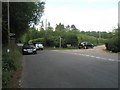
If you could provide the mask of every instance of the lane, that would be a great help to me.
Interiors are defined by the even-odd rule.
[[[104,50],[106,50],[106,49],[105,45],[99,45],[101,46],[97,46],[92,49],[83,49],[69,50],[63,50],[59,51],[61,50],[55,50],[57,51],[65,53],[69,53],[77,55],[87,56],[90,55],[88,56],[98,57],[106,59],[110,59],[113,60],[118,61],[118,56],[120,56],[116,53],[112,53]]]
[[[83,50],[78,50],[80,51],[76,50],[72,50],[74,51],[68,50],[61,51],[63,50],[59,51],[61,50],[53,50],[60,53],[66,53],[76,55],[83,56],[91,58],[95,58],[101,60],[113,61],[120,62],[118,59],[118,54],[114,53],[115,54],[103,53],[89,52],[84,51],[83,53]],[[81,51],[82,51],[82,52],[81,53]]]
[[[63,53],[54,51],[50,51],[44,50],[45,51],[41,51],[36,55],[28,55],[24,56],[23,68],[23,72],[21,84],[23,88],[117,88],[118,86],[118,62],[113,62],[105,60],[100,60],[96,58],[92,58],[78,55],[74,55],[69,53]]]

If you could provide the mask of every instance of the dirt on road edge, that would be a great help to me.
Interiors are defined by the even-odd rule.
[[[9,83],[8,88],[21,88],[20,83],[20,81],[22,73],[23,65],[22,67],[23,60],[23,56],[21,56],[19,61],[19,65],[20,65],[18,69],[17,68],[17,72],[16,70],[11,81],[10,80],[10,85]]]

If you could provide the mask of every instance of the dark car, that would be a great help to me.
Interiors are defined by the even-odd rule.
[[[81,48],[88,49],[89,48],[93,48],[94,46],[94,45],[88,42],[82,42],[79,44],[78,45],[79,50]]]
[[[24,46],[23,44],[22,51],[23,55],[26,54],[37,54],[37,51],[35,46],[30,44],[25,44]]]

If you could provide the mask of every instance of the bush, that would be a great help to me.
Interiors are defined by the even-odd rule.
[[[68,49],[78,49],[78,47],[72,46],[68,47],[66,48]]]
[[[97,38],[95,37],[82,34],[78,34],[77,37],[78,35],[78,42],[80,43],[84,41],[90,42],[91,43],[95,46],[105,44],[106,40],[106,39],[101,38]]]
[[[114,30],[114,34],[112,38],[107,41],[105,45],[106,45],[106,49],[113,52],[120,52],[120,47],[119,43],[120,39],[119,34],[120,36],[120,28]]]
[[[29,40],[29,43],[40,42],[44,43],[45,39],[44,41],[44,38],[36,38],[38,39]]]
[[[117,38],[111,38],[113,39],[109,39],[107,43],[104,45],[106,45],[106,49],[113,52],[120,52],[120,49],[118,43],[119,45],[118,40]]]

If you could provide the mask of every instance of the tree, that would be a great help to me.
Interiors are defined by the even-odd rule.
[[[71,30],[77,30],[76,26],[74,24],[72,25],[71,26]]]
[[[39,23],[37,22],[40,21],[42,14],[44,11],[44,4],[46,3],[42,2],[11,2],[9,3],[10,15],[10,32],[15,33],[16,37],[16,39],[19,39],[21,35],[27,31],[30,25],[35,24]],[[8,21],[7,16],[8,18],[7,9],[7,4],[5,1],[2,6],[2,10],[3,12],[2,17],[3,21],[6,22]],[[3,28],[3,38],[7,38],[5,37],[8,36],[7,31],[6,33],[7,29]],[[3,26],[6,26],[5,23],[4,24],[3,22]],[[7,41],[6,39],[4,43],[8,42]]]
[[[65,32],[63,35],[63,40],[64,40],[63,44],[65,45],[70,44],[73,46],[77,46],[78,42],[78,40],[77,35],[72,32]]]
[[[85,35],[93,36],[97,38],[99,38],[99,34],[101,37],[101,38],[108,39],[112,37],[112,33],[110,31],[109,33],[104,31],[101,32],[97,31],[88,31],[84,32],[86,31],[81,31],[82,34],[87,34]]]
[[[59,23],[59,25],[56,24],[56,26],[55,30],[61,30],[59,31],[65,30],[65,28],[63,24]]]
[[[67,32],[68,31],[70,30],[70,26],[68,24],[66,27]]]
[[[53,26],[52,28],[49,21],[48,23],[48,25],[47,29],[49,30],[53,30]]]
[[[106,44],[106,46],[107,50],[115,52],[120,52],[120,45],[119,40],[120,42],[120,36],[119,38],[120,34],[120,27],[118,27],[118,28],[113,30],[113,37],[108,40]]]
[[[44,29],[44,24],[42,20],[41,23],[40,29]]]
[[[2,3],[2,43],[4,43],[8,42],[8,18],[7,5],[6,3]]]

